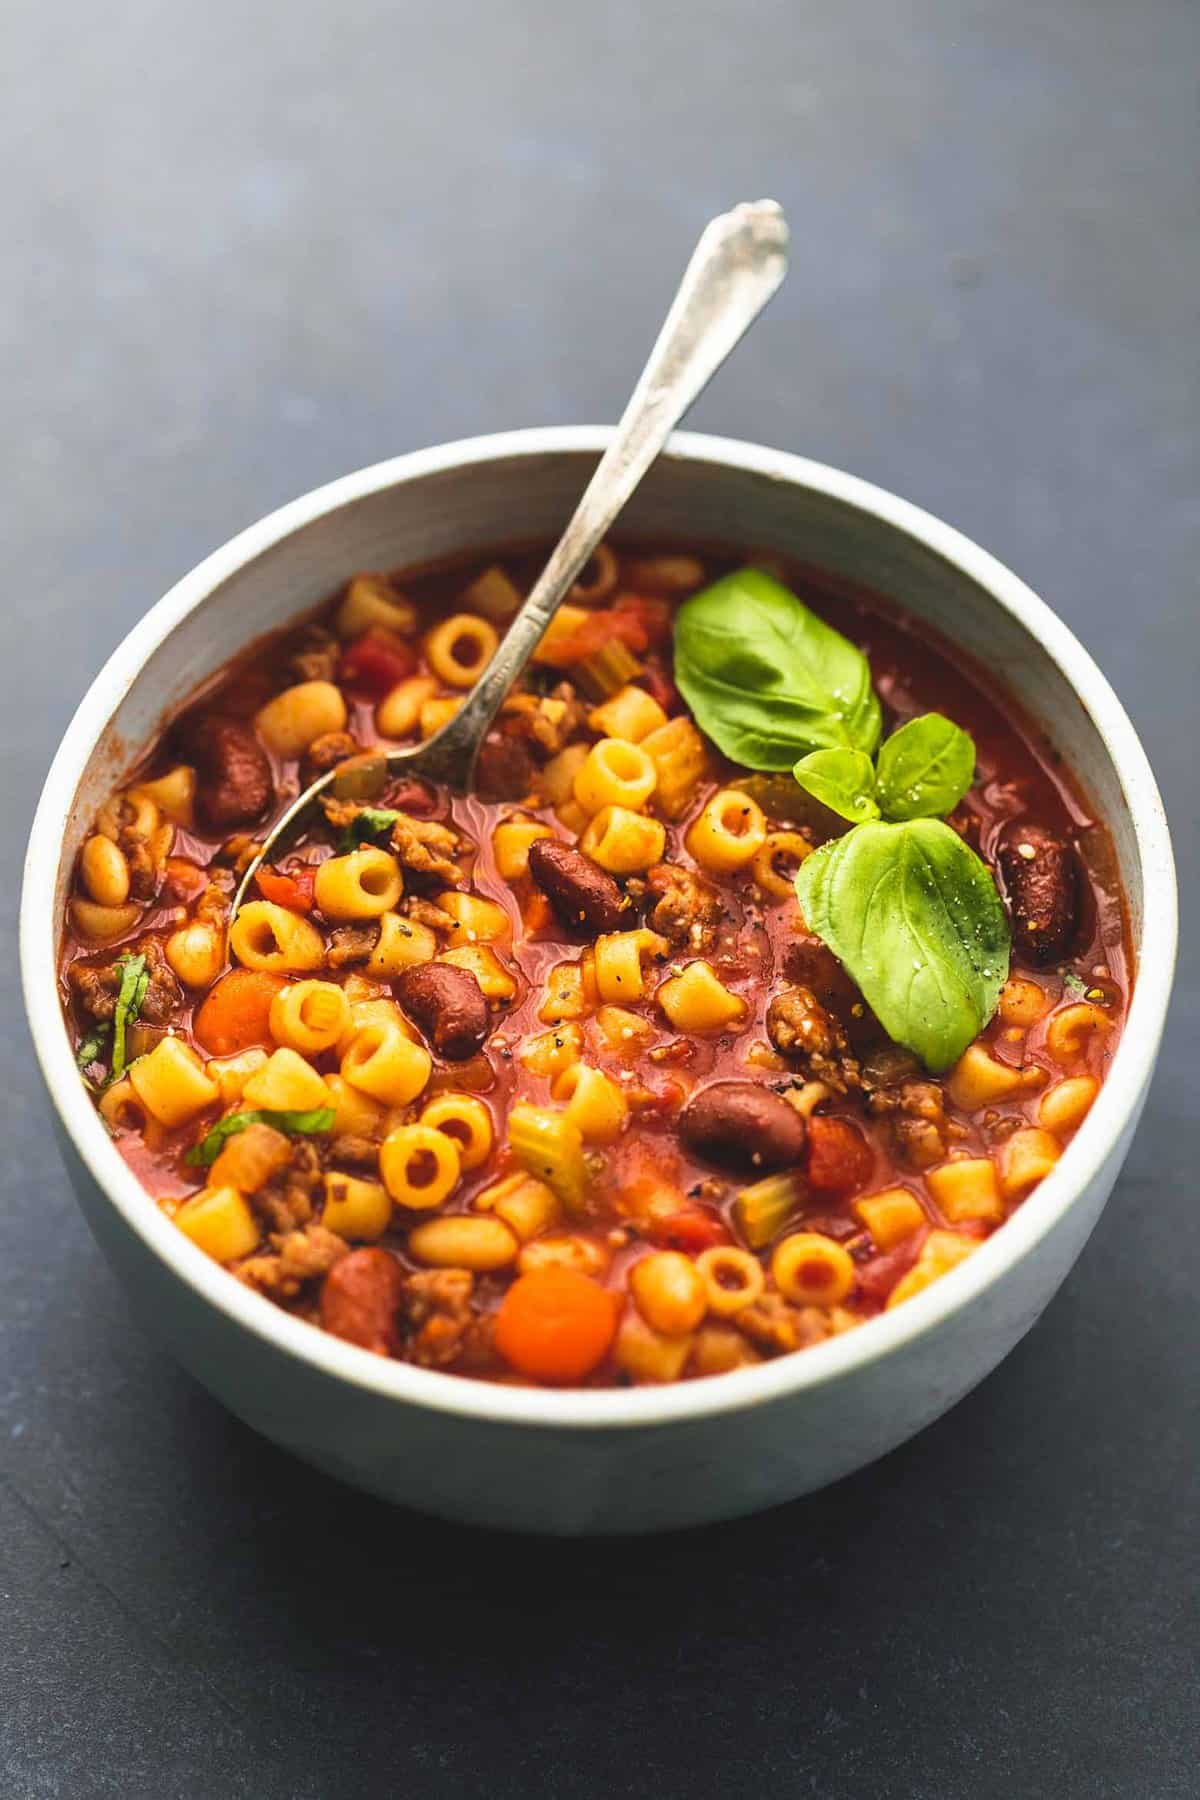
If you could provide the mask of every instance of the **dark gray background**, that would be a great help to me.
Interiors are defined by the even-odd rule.
[[[111,0],[104,7],[7,0],[0,57],[0,378],[4,466],[4,905],[14,901],[21,842],[47,761],[79,695],[127,627],[191,564],[257,515],[332,475],[409,447],[500,427],[615,418],[694,237],[711,211],[767,192],[787,205],[796,248],[789,286],[696,411],[696,425],[807,452],[894,487],[977,537],[1044,593],[1096,653],[1141,728],[1173,816],[1185,899],[1195,884],[1198,471],[1197,8],[1187,0],[855,0],[819,8],[793,0],[521,0],[520,4]],[[1064,1292],[1004,1368],[941,1423],[864,1475],[755,1522],[638,1544],[544,1544],[471,1533],[388,1511],[308,1472],[234,1424],[137,1333],[64,1188],[5,958],[0,1364],[0,1788],[6,1796],[708,1795],[1150,1797],[1196,1794],[1196,955],[1186,940],[1174,1020],[1144,1124],[1106,1216]]]

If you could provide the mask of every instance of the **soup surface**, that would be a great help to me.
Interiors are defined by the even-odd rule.
[[[476,795],[455,798],[386,771],[376,747],[430,736],[459,706],[542,563],[540,553],[501,553],[397,577],[359,575],[317,615],[252,648],[169,725],[139,772],[104,808],[83,848],[64,941],[61,986],[82,1072],[120,1152],[174,1224],[239,1280],[315,1325],[379,1354],[482,1379],[579,1385],[676,1381],[725,1371],[812,1345],[904,1302],[970,1255],[1048,1173],[1094,1101],[1121,1029],[1131,976],[1109,842],[1053,754],[988,680],[889,607],[803,569],[705,551],[602,548],[555,621],[482,751]],[[303,784],[334,770],[315,826],[260,870],[236,920],[229,901],[265,830]]]

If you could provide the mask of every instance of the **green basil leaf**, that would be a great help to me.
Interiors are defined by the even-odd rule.
[[[880,738],[881,714],[866,657],[857,647],[808,609],[794,594],[763,572],[747,568],[725,577],[684,602],[675,618],[675,680],[702,730],[733,760],[759,770],[789,770],[803,752],[825,748],[849,748],[872,754]]]
[[[875,799],[875,773],[870,757],[863,751],[847,749],[816,750],[798,761],[793,770],[795,781],[823,805],[854,824],[872,821],[880,816]]]
[[[338,847],[342,852],[351,851],[363,842],[377,838],[389,832],[401,814],[395,810],[378,808],[364,808],[355,817],[343,833]]]
[[[945,716],[932,712],[910,720],[885,741],[878,756],[877,788],[879,804],[885,817],[896,820],[930,817],[943,818],[952,811],[974,780],[975,746],[969,735]]]
[[[113,1018],[113,1046],[111,1068],[111,1080],[119,1080],[126,1069],[126,1028],[137,1020],[150,980],[145,955],[120,957],[116,966],[122,968],[121,980]]]
[[[320,1135],[331,1131],[335,1120],[335,1108],[329,1107],[304,1110],[249,1110],[228,1115],[217,1122],[200,1142],[189,1150],[185,1159],[189,1165],[208,1167],[214,1162],[228,1138],[239,1134],[253,1123],[262,1123],[288,1135]]]
[[[1008,970],[1010,943],[1007,919],[993,879],[979,857],[944,823],[926,819],[895,823],[867,823],[822,847],[802,863],[795,884],[806,923],[841,960],[892,1040],[914,1051],[932,1072],[940,1073],[955,1061],[993,1015]]]

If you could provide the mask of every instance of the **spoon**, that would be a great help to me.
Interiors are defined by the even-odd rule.
[[[780,285],[787,271],[788,228],[781,208],[772,200],[740,204],[712,220],[702,233],[655,344],[610,443],[551,556],[488,665],[453,718],[423,744],[385,750],[385,767],[461,793],[469,792],[480,747],[511,686],[524,669],[553,616],[674,429]],[[239,910],[259,865],[339,774],[336,766],[303,791],[275,822],[235,893],[233,911]]]

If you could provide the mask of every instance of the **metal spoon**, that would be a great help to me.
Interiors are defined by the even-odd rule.
[[[609,445],[537,583],[514,618],[494,656],[454,717],[421,745],[385,750],[386,767],[461,792],[469,792],[480,747],[514,681],[520,675],[558,608],[676,426],[783,281],[787,268],[788,227],[779,204],[767,200],[741,204],[712,220],[702,233],[658,338]],[[335,767],[302,792],[273,825],[254,861],[247,868],[233,900],[236,913],[259,865],[339,774]]]

